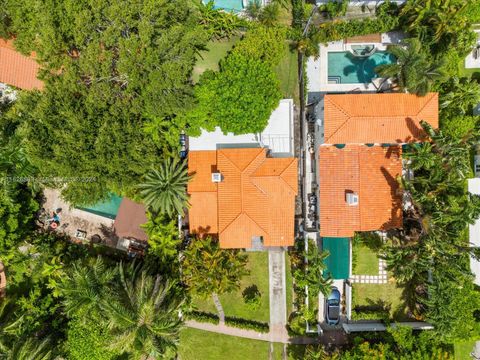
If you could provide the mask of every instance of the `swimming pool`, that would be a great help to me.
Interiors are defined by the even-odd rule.
[[[92,206],[80,207],[79,209],[101,216],[106,217],[111,219],[115,219],[117,215],[119,208],[123,198],[118,196],[112,193],[107,200],[91,205]]]
[[[331,83],[345,84],[366,83],[370,83],[374,78],[378,77],[374,70],[377,65],[394,63],[397,59],[391,54],[384,51],[378,51],[367,57],[361,57],[355,56],[348,51],[343,52],[328,52],[328,82]]]
[[[223,10],[238,12],[243,10],[244,9],[243,2],[245,0],[214,0],[214,8],[217,9],[225,9]],[[203,3],[206,4],[210,1],[208,0],[203,0]]]

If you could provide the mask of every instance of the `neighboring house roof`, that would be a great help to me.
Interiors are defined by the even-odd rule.
[[[26,56],[16,51],[11,40],[0,39],[0,82],[17,87],[18,88],[27,90],[38,89],[43,89],[44,84],[37,77],[40,66],[34,59],[35,55],[34,52],[31,57]]]
[[[199,234],[218,234],[221,248],[251,248],[253,237],[262,237],[264,246],[289,246],[294,244],[294,231],[295,197],[298,191],[297,162],[296,158],[268,158],[266,148],[239,148],[235,149],[223,149],[215,151],[189,151],[189,173],[194,175],[188,186],[190,196],[189,223],[191,232]],[[217,183],[212,182],[211,175],[214,171],[222,174],[222,181]]]
[[[144,241],[149,240],[145,232],[141,227],[141,225],[145,224],[148,220],[146,216],[146,211],[144,205],[135,202],[127,198],[123,198],[118,211],[114,224],[114,228],[117,236],[121,238],[131,238]]]
[[[425,140],[425,134],[420,124],[421,119],[426,121],[435,128],[438,128],[438,93],[430,93],[423,97],[410,94],[400,93],[376,94],[329,94],[324,96],[324,115],[325,123],[324,128],[325,144],[343,144],[394,143],[407,143]]]
[[[254,133],[239,135],[235,135],[231,133],[224,134],[220,128],[216,127],[214,131],[209,132],[203,129],[199,137],[189,137],[189,151],[210,150],[215,150],[223,148],[237,148],[268,147],[273,153],[285,156],[293,156],[293,99],[284,99],[279,101],[279,106],[272,112],[267,125],[261,133]]]
[[[321,146],[319,156],[320,192],[320,235],[324,237],[352,237],[355,231],[367,231],[384,230],[402,227],[402,198],[397,178],[402,172],[401,147],[397,146],[384,147],[376,146],[371,147],[364,145],[348,145],[341,149],[334,146]],[[349,205],[346,201],[346,195],[349,191],[359,195],[359,205]]]

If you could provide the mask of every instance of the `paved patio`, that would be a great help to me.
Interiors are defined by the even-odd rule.
[[[386,264],[385,260],[381,259],[379,259],[379,275],[352,275],[351,279],[349,280],[353,283],[374,284],[385,284],[388,282],[388,278],[386,268]]]
[[[60,195],[60,191],[56,189],[44,189],[44,195],[46,200],[43,206],[49,218],[57,208],[61,208],[60,217],[60,225],[55,231],[61,232],[75,240],[82,241],[88,241],[95,235],[100,236],[102,243],[108,246],[116,247],[119,238],[115,234],[113,227],[114,220],[109,219],[92,213],[75,208],[63,200]],[[40,219],[44,221],[45,219]]]

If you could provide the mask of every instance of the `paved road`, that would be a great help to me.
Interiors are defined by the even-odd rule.
[[[279,248],[272,249],[269,249],[269,289],[270,311],[270,324],[271,332],[276,334],[279,336],[285,336],[286,334],[287,315],[286,298],[285,262],[285,253],[283,249]]]

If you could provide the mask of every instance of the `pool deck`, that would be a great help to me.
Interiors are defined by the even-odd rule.
[[[317,59],[310,57],[307,62],[308,92],[318,92],[339,93],[359,91],[360,92],[369,92],[378,91],[373,82],[365,84],[363,83],[353,83],[345,84],[329,83],[328,78],[328,52],[337,52],[350,51],[353,45],[375,45],[377,51],[385,51],[390,44],[397,44],[405,37],[400,33],[394,31],[389,33],[375,34],[364,36],[364,42],[361,41],[361,37],[344,40],[335,41],[320,45],[320,53]],[[379,39],[382,42],[373,42],[368,40]],[[374,83],[379,83],[383,79],[377,78]]]
[[[118,240],[114,232],[113,227],[114,220],[72,207],[60,197],[60,190],[48,188],[44,190],[45,202],[42,206],[50,216],[56,208],[62,208],[60,215],[60,225],[55,231],[64,233],[72,238],[72,240],[83,241],[75,236],[78,229],[86,232],[86,242],[94,235],[100,235],[103,244],[112,247],[116,247]]]

